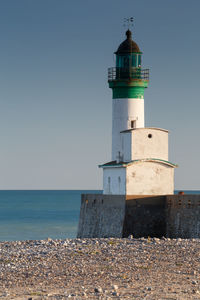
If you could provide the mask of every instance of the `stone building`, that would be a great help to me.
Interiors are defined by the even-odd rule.
[[[168,130],[152,127],[145,127],[144,108],[144,91],[148,87],[149,77],[149,69],[142,69],[142,53],[137,45],[132,39],[132,34],[129,29],[126,33],[126,40],[118,48],[116,52],[116,67],[108,69],[108,82],[113,94],[112,105],[112,160],[99,166],[103,169],[103,194],[85,194],[82,197],[78,232],[77,237],[126,237],[131,234],[136,237],[148,236],[161,237],[161,236],[191,238],[200,237],[200,195],[174,195],[174,168],[178,166],[168,161]]]

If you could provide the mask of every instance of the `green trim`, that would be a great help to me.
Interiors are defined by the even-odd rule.
[[[121,87],[140,87],[147,88],[148,86],[149,81],[147,80],[138,79],[136,80],[116,80],[108,81],[109,85],[110,88]]]
[[[101,165],[97,166],[100,168],[113,167],[128,167],[126,166],[130,165],[134,163],[147,162],[153,162],[162,163],[170,166],[174,168],[178,167],[178,165],[165,160],[153,158],[146,158],[145,159],[141,159],[133,160],[128,162],[124,162],[116,163],[118,162],[113,163],[115,162],[108,163]]]
[[[129,87],[125,88],[119,87],[117,87],[112,89],[113,91],[113,99],[120,98],[138,98],[143,99],[144,97],[144,88],[142,87],[133,87],[135,88]]]
[[[144,98],[144,89],[148,87],[148,81],[146,80],[137,80],[125,81],[121,81],[115,80],[117,81],[109,81],[109,87],[112,88],[113,92],[113,99],[118,98]]]

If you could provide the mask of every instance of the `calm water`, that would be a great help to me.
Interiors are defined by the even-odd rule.
[[[69,191],[0,191],[0,241],[22,240],[33,239],[44,239],[49,237],[54,238],[72,238],[76,237],[79,216],[80,208],[81,193],[102,193],[99,191],[67,190]]]
[[[67,191],[0,191],[0,241],[5,241],[35,239],[44,239],[49,237],[57,239],[64,238],[76,238],[80,207],[81,193],[101,193],[101,191],[84,190],[69,190]],[[196,194],[200,194],[200,191],[185,191],[185,193]]]

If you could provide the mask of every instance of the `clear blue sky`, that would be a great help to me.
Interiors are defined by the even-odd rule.
[[[107,82],[107,68],[114,66],[113,53],[124,39],[123,18],[132,16],[136,19],[132,36],[143,52],[143,68],[150,68],[150,85],[145,94],[145,104],[146,126],[159,127],[170,130],[170,161],[178,164],[180,168],[175,170],[175,189],[200,189],[200,178],[199,174],[200,164],[200,99],[199,95],[200,49],[200,0],[123,0],[16,0],[0,0],[0,189],[102,189],[102,171],[97,165],[111,160],[111,94]]]

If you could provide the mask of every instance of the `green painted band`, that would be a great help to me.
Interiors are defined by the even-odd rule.
[[[113,81],[108,81],[109,85],[110,88],[121,87],[129,87],[127,88],[134,87],[140,87],[147,88],[148,86],[149,81],[147,80],[129,80],[131,81],[127,80],[111,80]]]
[[[113,93],[113,99],[118,98],[139,98],[143,99],[144,97],[144,87],[114,87],[113,89],[112,87]]]

